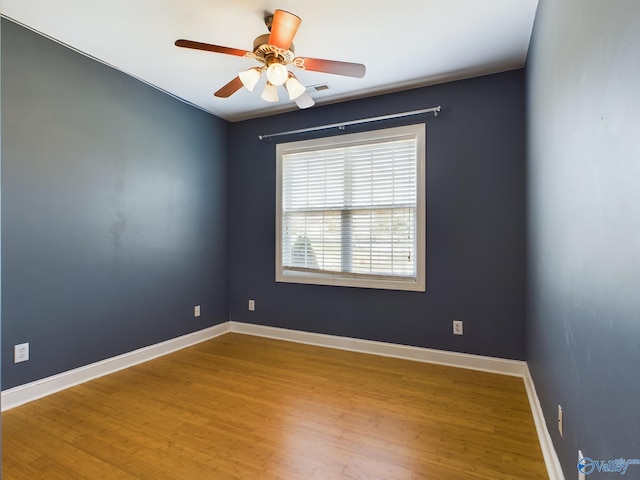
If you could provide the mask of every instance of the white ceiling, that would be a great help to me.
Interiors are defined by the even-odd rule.
[[[179,38],[250,50],[256,36],[267,33],[264,21],[265,13],[280,9],[290,11],[303,19],[294,41],[296,55],[361,63],[368,68],[363,79],[296,70],[299,80],[306,86],[328,83],[330,90],[310,93],[317,105],[447,81],[520,68],[525,62],[538,0],[399,0],[395,1],[363,0],[326,0],[319,2],[282,0],[1,0],[2,15],[142,80],[220,117],[233,121],[297,109],[282,89],[279,103],[272,104],[261,101],[259,85],[252,93],[243,88],[228,99],[215,98],[212,94],[243,70],[258,64],[252,59],[175,47],[173,42]]]

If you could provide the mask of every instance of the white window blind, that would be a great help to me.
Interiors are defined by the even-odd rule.
[[[420,129],[412,126],[318,140],[278,145],[279,172],[277,277],[278,281],[292,281],[386,288],[423,289],[423,279],[419,279],[424,238],[419,238],[424,229],[418,215],[423,215],[423,183],[419,178],[423,173],[424,136],[418,135]]]

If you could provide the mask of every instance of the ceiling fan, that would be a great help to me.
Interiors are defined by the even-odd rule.
[[[290,100],[294,100],[300,108],[308,108],[316,103],[306,92],[306,88],[299,82],[294,73],[288,70],[287,66],[291,65],[303,70],[328,73],[358,78],[364,77],[367,68],[362,64],[305,57],[295,57],[293,39],[301,22],[300,17],[283,10],[275,10],[274,14],[265,17],[265,23],[270,33],[258,36],[254,41],[253,51],[244,50],[182,39],[176,40],[175,45],[179,47],[208,51],[256,59],[261,65],[239,73],[239,75],[214,93],[215,97],[228,98],[244,86],[252,92],[264,71],[268,80],[260,98],[268,102],[275,102],[279,101],[277,87],[282,85],[286,89]]]

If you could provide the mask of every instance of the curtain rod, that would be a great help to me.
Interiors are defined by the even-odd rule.
[[[344,130],[346,126],[354,125],[378,121],[399,118],[433,112],[436,118],[441,110],[441,106],[440,106],[430,108],[400,113],[362,119],[318,126],[283,132],[268,134],[258,135],[259,140],[269,139],[280,136],[296,134],[328,129],[337,128]]]

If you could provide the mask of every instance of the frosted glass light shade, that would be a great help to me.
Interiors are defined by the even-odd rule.
[[[239,77],[242,83],[248,91],[252,91],[258,82],[260,78],[260,70],[254,67],[247,70],[239,73]]]
[[[292,74],[286,82],[285,87],[288,92],[290,100],[294,100],[304,93],[306,89]]]
[[[260,97],[265,101],[274,103],[279,100],[277,92],[277,86],[273,85],[268,81]]]
[[[279,63],[272,63],[267,69],[267,78],[270,83],[277,86],[282,85],[287,81],[288,77],[288,72],[287,68],[283,65]]]

